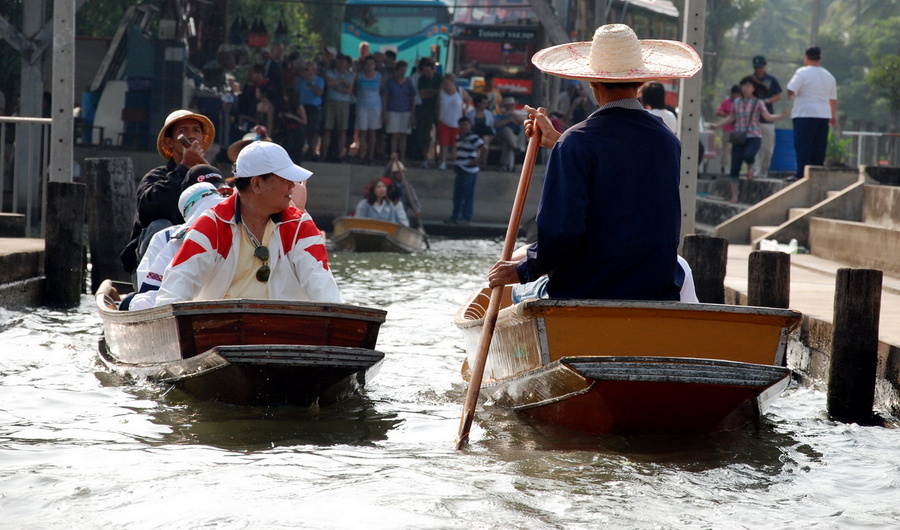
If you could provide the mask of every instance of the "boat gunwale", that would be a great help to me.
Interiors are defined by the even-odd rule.
[[[609,310],[611,315],[617,318],[627,317],[630,312],[653,310],[669,315],[673,318],[716,320],[728,320],[738,316],[756,316],[766,318],[775,318],[788,320],[784,327],[793,329],[800,325],[802,314],[794,309],[771,308],[758,306],[744,306],[725,304],[686,303],[682,302],[582,299],[534,299],[501,308],[498,320],[503,319],[504,315],[514,315],[525,318],[540,318],[555,309],[572,309]],[[455,325],[462,330],[483,325],[485,317],[473,318],[467,316],[476,299],[483,295],[484,289],[479,289],[460,307],[454,318]]]
[[[226,299],[179,302],[169,305],[132,311],[122,311],[108,307],[106,301],[109,293],[98,290],[96,297],[98,311],[103,319],[120,323],[134,323],[197,315],[252,314],[276,314],[286,317],[313,317],[336,318],[382,323],[386,320],[387,311],[379,309],[364,307],[341,303],[283,300],[247,299]]]
[[[380,219],[361,218],[352,216],[341,216],[331,221],[334,228],[331,239],[334,244],[338,245],[355,233],[359,233],[368,236],[382,237],[399,250],[409,253],[425,250],[424,243],[425,234],[421,231],[402,224]],[[410,234],[419,243],[415,247],[401,241],[400,235],[405,232]],[[350,220],[350,225],[356,223],[369,226],[347,227],[347,220]],[[390,233],[396,228],[397,235]],[[385,226],[381,230],[378,225]]]

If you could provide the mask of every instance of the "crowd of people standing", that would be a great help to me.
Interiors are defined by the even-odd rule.
[[[442,66],[429,57],[420,58],[414,65],[399,59],[393,51],[371,51],[368,43],[361,43],[356,59],[340,53],[333,46],[323,46],[312,58],[305,58],[295,51],[285,55],[284,44],[276,43],[261,52],[260,60],[247,68],[242,83],[230,76],[223,111],[229,139],[238,139],[262,126],[270,137],[284,147],[296,163],[316,160],[380,165],[393,159],[408,163],[414,161],[427,168],[449,169],[454,162],[459,118],[468,117],[472,130],[485,142],[485,149],[476,163],[483,168],[488,164],[488,152],[493,144],[499,151],[495,169],[514,172],[517,158],[524,150],[525,140],[522,125],[525,117],[516,98],[500,94],[491,73],[483,74],[483,85],[470,89],[461,89],[453,73],[441,71]],[[551,118],[560,130],[585,119],[596,106],[580,85],[574,82],[567,85]]]

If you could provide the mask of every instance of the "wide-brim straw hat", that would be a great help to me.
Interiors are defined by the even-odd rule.
[[[611,24],[598,27],[591,42],[581,42],[558,45],[541,50],[533,56],[532,61],[537,68],[547,73],[565,78],[589,81],[610,82],[642,82],[661,79],[689,78],[701,69],[703,63],[696,51],[686,43],[668,40],[638,40],[632,28],[622,24]]]
[[[216,132],[213,124],[205,115],[194,113],[188,110],[181,109],[173,112],[168,115],[162,128],[160,129],[157,140],[157,148],[159,153],[164,159],[168,159],[172,158],[173,154],[172,150],[164,144],[164,140],[168,128],[176,122],[185,119],[193,119],[199,122],[203,132],[203,138],[202,147],[205,152],[214,141]]]

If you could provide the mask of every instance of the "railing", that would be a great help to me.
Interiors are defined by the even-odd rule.
[[[34,237],[33,227],[34,221],[39,220],[38,237],[43,238],[46,221],[47,171],[50,161],[50,126],[53,120],[48,118],[14,117],[0,116],[0,213],[24,213],[26,225],[26,236]]]
[[[900,156],[898,152],[900,145],[896,138],[900,138],[900,133],[893,132],[861,131],[842,131],[841,135],[855,137],[854,142],[856,146],[856,152],[855,159],[851,165],[855,166],[864,165],[879,165],[883,164],[894,165],[900,164]]]

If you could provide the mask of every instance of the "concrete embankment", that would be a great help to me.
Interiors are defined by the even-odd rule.
[[[44,240],[27,238],[0,238],[0,306],[9,309],[20,309],[25,307],[41,305],[43,296],[44,280]]]

